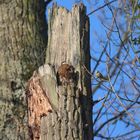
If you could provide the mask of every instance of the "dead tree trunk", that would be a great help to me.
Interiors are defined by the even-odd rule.
[[[51,94],[58,94],[58,103],[52,102],[57,105],[52,109],[52,112],[47,114],[48,115],[41,118],[41,140],[92,140],[92,108],[91,85],[90,77],[87,72],[87,70],[90,70],[90,61],[89,38],[89,20],[86,14],[86,8],[82,5],[75,5],[70,12],[64,8],[55,6],[54,4],[53,9],[49,11],[49,30],[48,35],[49,37],[48,42],[48,46],[46,56],[46,64],[49,63],[55,68],[55,72],[57,72],[59,67],[63,64],[60,64],[65,61],[65,63],[71,65],[75,68],[76,80],[71,83],[73,84],[62,84],[58,85],[56,92]],[[57,96],[55,96],[50,99],[51,100]],[[51,90],[51,84],[50,87]]]

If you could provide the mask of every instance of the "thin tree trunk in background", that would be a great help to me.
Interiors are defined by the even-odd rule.
[[[32,74],[35,69],[44,63],[45,59],[46,46],[47,40],[47,28],[45,16],[45,5],[44,0],[35,0],[37,1],[29,0],[5,0],[0,2],[0,140],[28,140],[28,136],[27,113],[27,107],[25,99],[25,90],[24,85],[25,87],[26,82]]]
[[[92,140],[92,131],[93,133],[92,124],[92,107],[91,100],[92,102],[91,89],[91,81],[90,77],[87,72],[84,68],[85,67],[90,71],[90,61],[89,38],[89,20],[86,14],[86,8],[82,5],[76,5],[72,8],[72,12],[70,12],[64,8],[54,5],[52,10],[49,11],[49,19],[48,44],[46,56],[46,63],[50,63],[50,64],[55,66],[56,72],[63,61],[73,66],[78,74],[78,83],[73,85],[66,85],[68,86],[60,85],[58,88],[58,92],[59,96],[58,101],[58,108],[54,111],[41,118],[41,140]]]

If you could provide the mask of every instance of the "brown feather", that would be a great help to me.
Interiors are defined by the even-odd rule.
[[[62,83],[63,82],[69,83],[71,79],[72,81],[74,74],[74,67],[72,65],[66,64],[61,64],[61,65],[58,69],[58,73],[59,79]]]

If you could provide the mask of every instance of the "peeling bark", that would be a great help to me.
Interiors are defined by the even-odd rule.
[[[41,117],[45,116],[49,113],[47,112],[52,112],[52,109],[45,92],[44,91],[41,84],[39,74],[36,73],[38,72],[34,72],[34,73],[31,79],[29,80],[26,94],[28,106],[28,120],[29,134],[31,139],[34,140],[39,140],[40,138],[40,123]]]

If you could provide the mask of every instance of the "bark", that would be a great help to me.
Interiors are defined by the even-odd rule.
[[[27,107],[25,99],[25,88],[26,82],[29,78],[35,69],[44,63],[45,58],[45,54],[47,39],[47,31],[45,19],[45,5],[44,0],[35,0],[37,1],[29,0],[5,0],[0,2],[0,113],[1,111],[0,118],[0,140],[28,140],[27,113]]]
[[[91,88],[90,77],[83,67],[85,67],[90,71],[90,63],[89,40],[89,20],[86,14],[86,9],[82,4],[73,6],[71,13],[64,8],[54,5],[52,10],[49,11],[49,19],[48,44],[46,56],[46,64],[49,63],[55,68],[55,72],[57,72],[58,68],[64,60],[68,64],[73,66],[75,68],[76,80],[70,84],[59,85],[55,93],[52,93],[52,95],[58,94],[58,104],[57,108],[53,108],[52,112],[50,112],[45,116],[41,117],[41,140],[92,140],[92,107],[91,100],[92,102],[91,92]],[[50,91],[49,89],[46,91]]]

